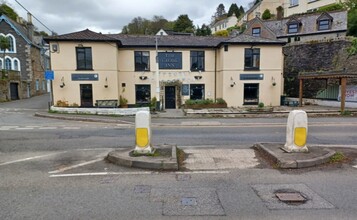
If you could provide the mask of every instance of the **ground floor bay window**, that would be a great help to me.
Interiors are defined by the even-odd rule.
[[[151,89],[150,85],[136,85],[135,88],[136,100],[136,104],[142,106],[142,105],[146,105],[150,104],[151,98]]]

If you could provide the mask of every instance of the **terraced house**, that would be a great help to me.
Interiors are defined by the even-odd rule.
[[[47,38],[51,49],[51,65],[54,72],[53,89],[54,104],[64,102],[74,106],[92,107],[104,100],[112,100],[117,101],[124,98],[128,100],[129,107],[147,105],[154,97],[159,100],[162,109],[179,108],[187,99],[212,99],[223,98],[229,106],[257,105],[260,101],[266,105],[279,106],[282,92],[282,74],[283,60],[282,47],[285,42],[246,35],[225,38],[219,37],[173,36],[138,36],[115,34],[100,34],[87,29],[82,31]]]
[[[21,19],[18,21],[14,21],[5,15],[0,15],[0,35],[8,38],[10,47],[4,51],[0,51],[0,69],[2,69],[0,80],[0,101],[13,100],[27,98],[37,95],[47,93],[47,83],[44,78],[44,72],[49,66],[49,58],[45,53],[43,38],[34,34],[34,27],[32,23],[31,15],[29,15],[28,21]]]

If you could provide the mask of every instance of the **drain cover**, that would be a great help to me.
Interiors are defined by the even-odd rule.
[[[191,176],[187,174],[177,174],[176,176],[176,180],[179,181],[185,181],[190,180]]]
[[[290,203],[288,202],[295,203],[302,203],[307,201],[305,197],[304,197],[299,193],[277,193],[275,194],[276,196],[280,201]]]
[[[185,197],[181,199],[181,204],[185,206],[196,206],[197,204],[197,199],[193,197]]]

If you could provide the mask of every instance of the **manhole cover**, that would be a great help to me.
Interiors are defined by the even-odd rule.
[[[185,206],[196,206],[197,204],[197,199],[193,197],[185,197],[181,199],[181,204]]]
[[[191,176],[187,174],[177,174],[176,176],[176,180],[179,181],[185,181],[190,180]]]
[[[304,197],[299,193],[275,193],[276,197],[281,201],[287,203],[303,203],[307,201],[305,197]]]

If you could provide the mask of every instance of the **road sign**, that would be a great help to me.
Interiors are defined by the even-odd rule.
[[[48,80],[54,80],[54,71],[50,70],[46,70],[45,73],[45,79]]]

